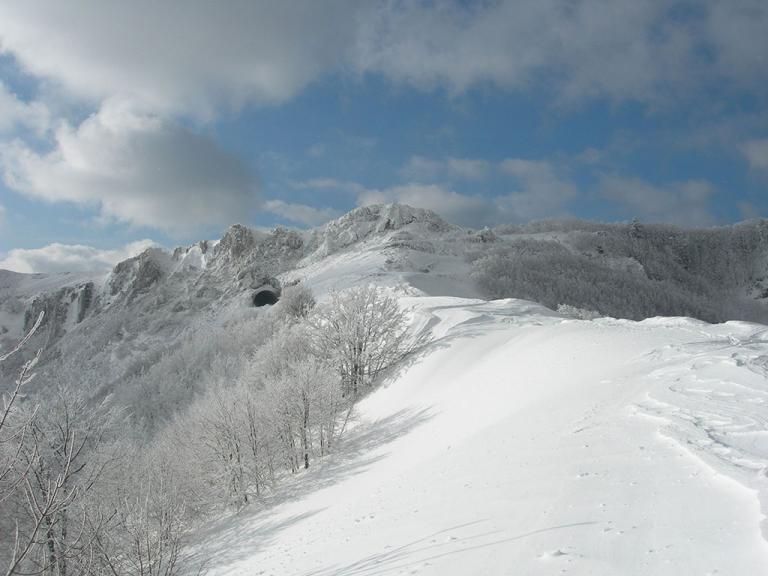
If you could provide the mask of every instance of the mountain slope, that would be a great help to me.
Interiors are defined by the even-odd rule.
[[[0,350],[12,344],[30,327],[40,312],[45,312],[44,324],[26,351],[28,356],[38,347],[45,349],[34,385],[41,388],[68,378],[80,380],[84,374],[98,376],[76,384],[103,398],[126,388],[126,382],[148,372],[160,359],[185,346],[200,333],[227,330],[258,315],[253,298],[264,286],[275,290],[313,275],[318,296],[366,278],[362,266],[370,266],[370,280],[379,280],[383,271],[397,284],[399,273],[406,238],[417,246],[417,250],[436,251],[424,237],[458,232],[432,212],[396,205],[361,208],[321,228],[303,233],[279,228],[267,233],[234,224],[217,243],[206,241],[168,253],[154,248],[118,264],[109,274],[86,274],[26,275],[0,270]],[[18,355],[0,370],[0,390],[9,385],[25,357]],[[336,274],[322,285],[316,272],[335,267]],[[343,275],[338,264],[352,257],[351,272],[355,279]],[[200,386],[194,381],[188,386],[193,393]],[[141,382],[132,382],[127,388],[140,388]],[[125,396],[117,401],[130,403]]]
[[[265,510],[220,522],[201,534],[196,557],[209,558],[211,574],[340,575],[407,574],[567,574],[599,575],[760,574],[768,572],[768,544],[763,538],[768,452],[764,425],[768,417],[768,338],[765,327],[741,323],[713,326],[687,319],[656,319],[640,322],[610,320],[570,321],[534,304],[511,300],[488,302],[450,298],[405,298],[402,304],[414,310],[415,322],[437,338],[427,353],[360,404],[357,422],[339,454],[302,477]]]
[[[665,226],[553,222],[472,232],[447,223],[433,212],[396,204],[362,207],[316,229],[301,232],[277,228],[269,233],[234,224],[219,241],[205,241],[167,253],[155,248],[120,263],[108,274],[22,275],[0,270],[0,350],[10,346],[45,310],[45,323],[25,352],[28,358],[39,347],[44,349],[33,388],[43,389],[64,384],[85,390],[86,395],[132,408],[138,430],[150,434],[206,387],[206,368],[215,355],[230,356],[254,344],[244,339],[260,312],[254,306],[256,293],[264,289],[279,293],[281,287],[304,282],[322,301],[330,292],[365,282],[388,286],[402,294],[480,298],[516,297],[540,302],[552,308],[570,304],[570,314],[586,317],[608,315],[638,319],[658,315],[688,315],[714,321],[741,319],[768,321],[768,223],[760,221],[720,229],[685,231]],[[21,353],[0,369],[0,390],[8,387],[25,357]]]
[[[717,319],[730,304],[735,318],[763,318],[768,254],[765,222],[707,231],[686,232],[662,227],[561,223],[478,231],[461,230],[428,211],[392,205],[361,208],[316,230],[260,232],[236,224],[217,242],[203,242],[168,253],[154,249],[119,264],[110,274],[32,275],[0,273],[0,345],[14,341],[42,309],[47,321],[26,353],[45,348],[34,385],[41,390],[65,383],[131,411],[130,429],[141,443],[149,439],[217,378],[237,379],[244,360],[260,340],[261,309],[254,306],[255,294],[302,282],[321,300],[333,291],[368,282],[388,287],[413,314],[414,327],[431,333],[434,343],[359,405],[357,417],[339,450],[251,509],[199,531],[195,554],[208,561],[211,574],[552,574],[768,574],[768,552],[765,541],[768,398],[768,340],[765,326],[738,321],[714,325],[684,318],[577,321],[614,307],[632,318],[681,310]],[[511,291],[557,308],[559,303],[593,309],[552,309],[524,300],[479,298]],[[3,366],[5,383],[16,375],[16,366]],[[213,363],[230,371],[211,375]]]

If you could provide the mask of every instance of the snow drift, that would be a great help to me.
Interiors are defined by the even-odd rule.
[[[427,352],[360,404],[356,425],[338,454],[298,479],[264,510],[220,522],[204,531],[194,552],[197,558],[210,558],[211,575],[535,574],[632,575],[728,574],[745,576],[768,573],[768,543],[764,540],[768,453],[765,424],[768,413],[768,331],[764,326],[742,323],[711,325],[683,318],[655,319],[640,322],[606,319],[583,321],[564,318],[536,304],[512,300],[489,302],[452,298],[404,298],[401,304],[413,310],[414,322],[436,338]]]

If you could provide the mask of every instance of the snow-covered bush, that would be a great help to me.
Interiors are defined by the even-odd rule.
[[[302,284],[296,284],[284,288],[278,306],[279,310],[286,315],[293,318],[302,319],[307,317],[316,304],[316,301],[312,292],[308,287]]]
[[[561,304],[557,306],[557,312],[574,319],[587,320],[593,320],[600,317],[600,314],[596,311],[580,308],[566,304]]]

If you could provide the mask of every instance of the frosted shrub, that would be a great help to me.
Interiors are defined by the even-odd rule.
[[[284,289],[278,306],[281,311],[290,317],[299,319],[306,318],[315,306],[316,302],[314,297],[310,289],[302,284],[298,284],[293,286],[289,286]]]
[[[601,317],[600,313],[591,310],[580,308],[566,304],[559,304],[556,311],[566,316],[577,319],[586,320],[592,320]]]

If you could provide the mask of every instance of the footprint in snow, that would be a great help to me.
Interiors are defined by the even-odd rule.
[[[569,554],[566,550],[562,549],[557,549],[557,550],[545,552],[539,556],[539,560],[551,560],[563,557]]]

